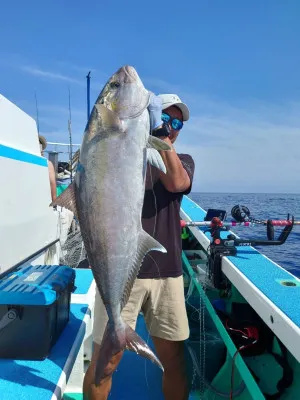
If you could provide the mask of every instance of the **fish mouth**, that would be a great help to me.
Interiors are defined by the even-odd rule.
[[[134,67],[133,67],[129,65],[124,65],[126,66],[122,66],[117,72],[116,75],[118,75],[121,82],[125,83],[123,84],[128,84],[136,82],[138,79],[138,75]]]
[[[120,119],[133,119],[139,117],[149,105],[150,95],[149,91],[146,90],[138,74],[133,66],[129,65],[124,65],[118,69],[109,80],[97,99],[96,103],[102,104],[107,108],[117,114]]]

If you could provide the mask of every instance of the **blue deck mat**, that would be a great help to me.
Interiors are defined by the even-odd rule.
[[[251,247],[238,247],[237,255],[228,257],[228,258],[251,282],[300,328],[300,315],[299,311],[300,297],[300,286],[282,286],[279,281],[295,279],[295,277],[286,271],[280,268],[270,260]],[[182,202],[182,208],[186,214],[190,217],[192,221],[202,221],[207,213],[195,204],[192,200],[185,196]],[[222,231],[222,237],[226,237],[228,233]],[[210,238],[210,233],[205,234]]]
[[[33,400],[37,399],[50,400],[56,387],[75,339],[83,322],[83,319],[87,311],[87,305],[83,304],[71,304],[70,320],[60,337],[58,341],[52,349],[49,358],[42,361],[28,361],[18,360],[0,359],[0,398],[7,400]],[[80,345],[86,329],[82,329],[82,337],[79,345]],[[68,378],[71,371],[71,367],[66,372]],[[24,337],[24,347],[26,344],[26,340]],[[78,353],[79,347],[76,350],[76,354]]]
[[[126,350],[118,368],[113,375],[113,382],[110,400],[131,400],[135,399],[152,400],[164,400],[161,390],[162,373],[158,366],[138,355]],[[143,317],[139,316],[136,329],[138,333],[149,345],[153,350],[153,344],[147,330]]]
[[[162,384],[162,371],[150,361],[136,354],[126,350],[118,368],[113,375],[113,383],[111,393],[109,397],[110,400],[164,400],[161,388]],[[136,330],[141,337],[147,342],[150,348],[154,351],[153,343],[148,333],[143,317],[141,315],[138,317]],[[199,395],[191,392],[189,400],[199,400]]]
[[[76,283],[75,281],[76,288],[74,292],[74,294],[79,295],[83,295],[87,293],[89,289],[94,278],[93,279],[93,274],[91,269],[75,269],[76,275]]]

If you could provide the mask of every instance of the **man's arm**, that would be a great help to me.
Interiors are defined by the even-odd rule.
[[[48,167],[49,175],[50,185],[52,201],[54,201],[56,198],[56,176],[54,167],[51,161],[48,161]]]
[[[160,151],[160,154],[166,167],[167,173],[165,174],[159,170],[159,177],[165,188],[170,192],[174,193],[187,191],[191,186],[191,178],[183,166],[175,150],[169,137],[164,130],[161,117],[162,113],[162,106],[161,99],[150,92],[150,99],[148,107],[150,120],[151,131],[155,132],[155,136],[164,141],[171,147],[171,151]],[[193,173],[192,171],[191,176],[192,178]]]
[[[166,174],[160,171],[159,177],[165,188],[170,192],[176,193],[177,192],[184,192],[190,187],[191,183],[190,177],[184,168],[172,144],[170,139],[168,137],[163,139],[167,143],[168,143],[172,149],[171,151],[159,151],[167,170]]]

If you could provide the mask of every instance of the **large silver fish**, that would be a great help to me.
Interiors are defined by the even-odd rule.
[[[121,311],[127,302],[134,282],[146,253],[152,250],[166,252],[165,248],[142,229],[141,218],[144,197],[146,165],[148,161],[165,172],[165,167],[158,150],[171,150],[166,143],[150,135],[150,127],[148,107],[150,94],[144,87],[135,69],[130,66],[123,66],[111,77],[100,94],[94,106],[85,131],[74,182],[53,204],[61,205],[73,210],[79,221],[80,228],[88,257],[100,295],[106,308],[109,320],[103,338],[96,370],[96,385],[104,375],[104,370],[113,355],[124,349],[133,351],[153,361],[162,368],[161,363],[143,340],[122,320]]]

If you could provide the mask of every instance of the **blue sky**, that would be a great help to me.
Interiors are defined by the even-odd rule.
[[[109,76],[123,64],[131,64],[136,68],[146,87],[157,93],[176,93],[190,106],[191,118],[184,127],[176,144],[177,152],[190,152],[196,161],[194,191],[235,192],[300,192],[300,23],[300,4],[299,0],[207,1],[154,1],[150,2],[132,1],[101,2],[57,1],[17,1],[3,3],[1,7],[0,52],[1,93],[35,118],[35,91],[38,99],[40,131],[50,141],[68,141],[68,86],[71,92],[73,142],[80,144],[86,121],[86,73],[92,70],[91,97],[92,103]]]

